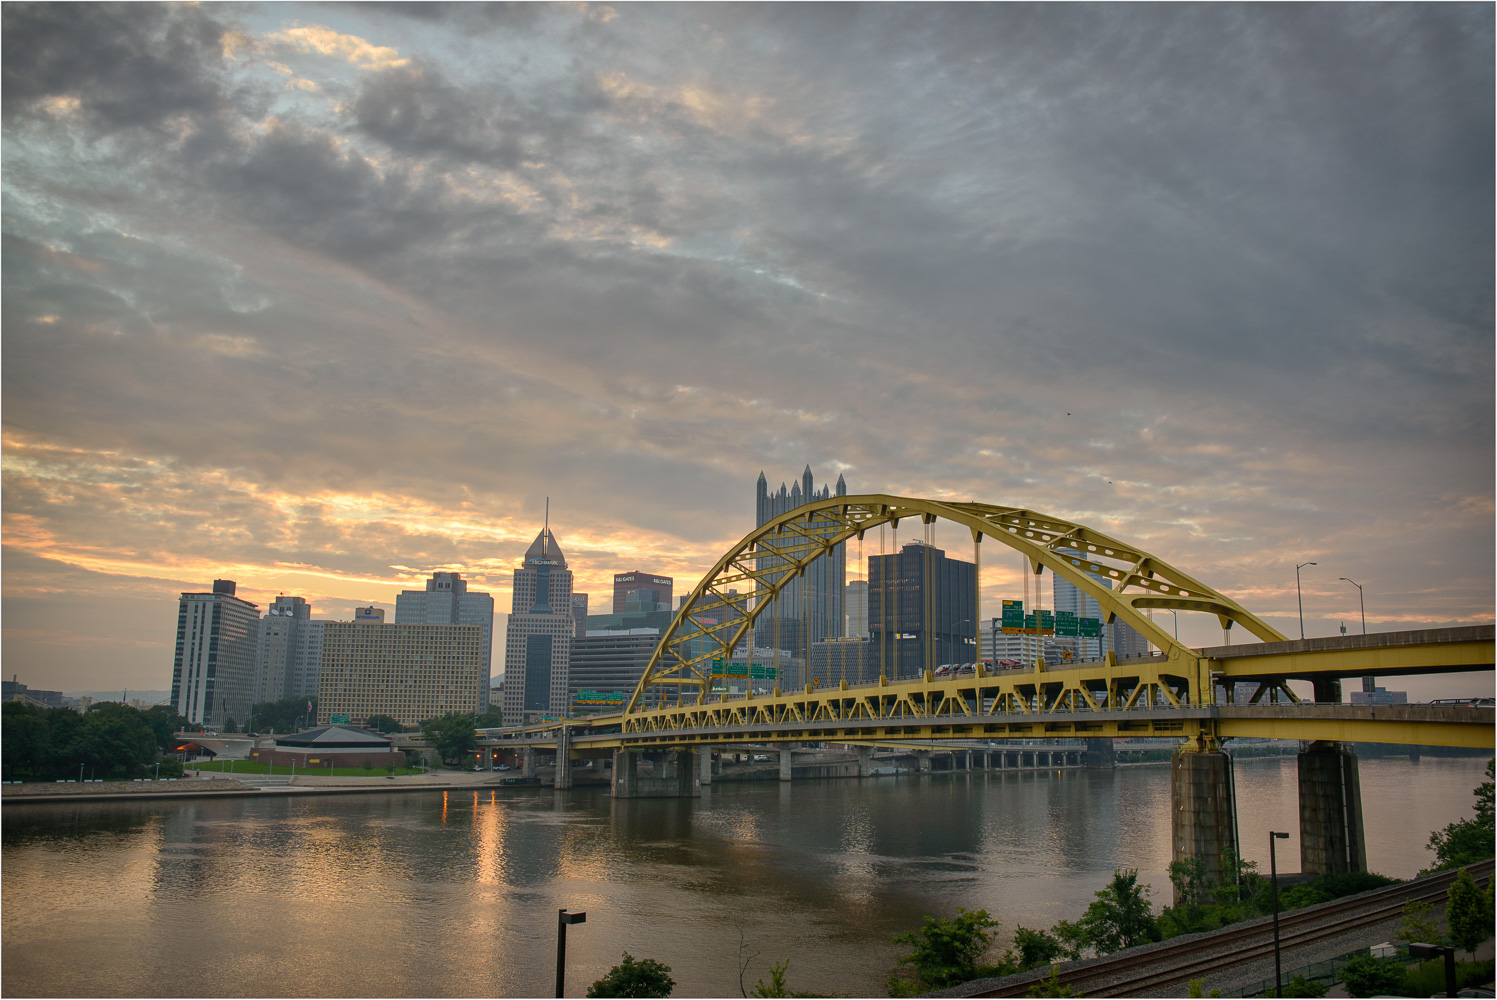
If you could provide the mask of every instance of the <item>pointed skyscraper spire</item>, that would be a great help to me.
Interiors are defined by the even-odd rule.
[[[836,485],[836,496],[844,496],[847,492],[844,476],[840,474],[839,475]]]

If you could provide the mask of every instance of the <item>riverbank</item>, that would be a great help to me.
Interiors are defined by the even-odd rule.
[[[94,783],[67,782],[50,784],[36,783],[0,786],[0,804],[53,803],[67,801],[112,801],[177,798],[367,793],[400,791],[475,790],[484,787],[500,788],[502,776],[489,772],[443,772],[415,775],[367,777],[332,777],[317,775],[300,775],[270,784],[258,784],[219,776],[207,777],[191,772],[181,778],[156,781]]]

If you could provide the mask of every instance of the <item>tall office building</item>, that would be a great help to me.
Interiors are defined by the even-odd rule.
[[[943,549],[917,541],[904,545],[898,553],[871,557],[869,561],[869,627],[874,647],[871,656],[891,679],[918,675],[941,664],[972,662],[976,660],[976,564],[947,557]]]
[[[231,580],[214,580],[212,593],[181,593],[170,701],[177,711],[195,725],[218,728],[230,717],[240,722],[249,720],[254,693],[259,614],[258,605],[235,597],[236,583]]]
[[[457,572],[436,572],[421,591],[405,590],[397,596],[394,624],[450,624],[473,625],[480,628],[483,636],[481,672],[477,682],[479,711],[486,709],[490,682],[494,601],[488,593],[468,590],[467,582]]]
[[[1072,649],[1077,659],[1100,658],[1103,646],[1120,658],[1149,655],[1149,642],[1132,627],[1122,622],[1104,625],[1104,639],[1080,639],[1057,637],[1049,644],[1055,649]],[[1052,574],[1054,608],[1055,612],[1070,612],[1080,618],[1102,619],[1099,603],[1059,575]],[[1083,570],[1087,575],[1104,587],[1110,589],[1112,585],[1108,578]],[[1081,557],[1080,553],[1072,551],[1060,551],[1061,556]]]
[[[323,623],[323,638],[318,691],[317,720],[320,724],[339,723],[361,724],[374,714],[390,715],[403,725],[412,725],[453,712],[472,714],[480,712],[478,678],[482,669],[484,642],[479,625],[387,623],[365,621]]]
[[[550,529],[545,526],[525,554],[522,564],[514,570],[513,603],[506,630],[505,675],[502,712],[506,725],[521,725],[543,717],[564,718],[569,708],[568,671],[575,626],[572,599],[572,574]]]
[[[766,610],[756,621],[756,644],[790,650],[800,658],[808,659],[811,643],[842,636],[844,627],[845,550],[839,544],[834,550],[811,564],[802,575],[788,582],[776,600],[777,607]],[[844,478],[839,475],[834,492],[829,487],[816,491],[811,470],[807,465],[800,480],[789,489],[783,484],[777,493],[769,493],[765,475],[761,472],[756,483],[756,526],[760,526],[807,503],[847,494]],[[781,561],[770,556],[759,560],[759,569],[771,569]],[[811,524],[817,526],[831,523],[818,521]]]
[[[613,579],[613,614],[635,613],[671,609],[673,597],[673,578],[659,574],[637,570],[631,572],[616,574]]]
[[[573,593],[571,598],[572,612],[574,627],[574,639],[580,639],[586,635],[590,595],[585,593]]]
[[[274,701],[290,697],[299,697],[317,693],[323,621],[311,621],[311,607],[303,597],[279,595],[259,622],[259,633],[255,693],[255,702]]]
[[[643,675],[660,639],[660,629],[647,627],[624,629],[591,629],[573,644],[569,669],[569,714],[592,714],[621,711]],[[659,706],[660,689],[652,688],[643,693],[641,705],[647,708]],[[674,656],[667,655],[661,665],[667,667],[676,664]]]
[[[845,635],[850,638],[865,638],[869,637],[868,620],[868,582],[864,580],[854,580],[846,584],[844,602],[846,613],[846,623]]]

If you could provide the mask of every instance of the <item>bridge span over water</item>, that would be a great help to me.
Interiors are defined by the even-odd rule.
[[[1365,869],[1356,760],[1346,741],[1493,748],[1494,715],[1492,707],[1445,705],[1357,706],[1341,704],[1342,680],[1494,669],[1494,625],[1292,640],[1229,597],[1152,553],[1076,522],[1018,507],[877,495],[837,497],[806,504],[758,528],[723,555],[682,604],[622,712],[485,732],[485,743],[555,754],[557,787],[568,787],[574,759],[612,756],[614,795],[693,795],[712,778],[711,754],[746,744],[780,744],[786,764],[796,742],[831,741],[865,747],[915,739],[952,741],[1081,738],[1098,747],[1120,737],[1165,737],[1180,740],[1173,762],[1174,857],[1199,857],[1217,875],[1224,852],[1237,846],[1230,760],[1221,741],[1246,735],[1298,739],[1307,745],[1300,758],[1301,860],[1306,873]],[[1048,569],[1096,601],[1106,622],[1126,622],[1160,651],[1155,655],[1127,660],[1108,650],[1092,661],[1054,667],[1040,659],[1016,669],[993,669],[983,662],[953,676],[900,676],[884,663],[875,680],[736,693],[714,690],[711,662],[752,644],[756,620],[777,608],[775,597],[817,560],[876,529],[907,523],[929,527],[941,520],[966,528],[979,570],[984,543],[1017,554],[1036,577]],[[1154,609],[1213,615],[1223,630],[1222,646],[1186,646],[1149,616]],[[637,757],[644,751],[676,754],[669,778],[640,776]],[[1289,682],[1308,682],[1314,697],[1303,700]],[[1232,642],[1234,626],[1252,633],[1251,643]]]

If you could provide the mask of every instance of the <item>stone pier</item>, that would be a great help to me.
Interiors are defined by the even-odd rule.
[[[791,746],[787,744],[781,747],[779,753],[779,781],[784,782],[791,782],[793,774],[793,763]]]
[[[656,776],[644,777],[638,773],[638,751],[617,750],[614,755],[612,792],[613,798],[699,797],[701,785],[692,751],[676,751],[669,754],[656,753]]]
[[[558,789],[570,789],[572,785],[572,764],[570,749],[571,740],[569,728],[561,727],[557,739],[557,747],[555,760],[554,787]]]
[[[1358,760],[1355,754],[1340,743],[1316,741],[1298,755],[1298,777],[1301,871],[1306,874],[1336,874],[1367,871],[1367,867],[1360,792]]]
[[[698,751],[699,761],[699,778],[701,786],[709,786],[713,783],[714,765],[714,758],[710,748],[704,747]]]
[[[872,766],[873,748],[870,746],[857,746],[858,777],[863,778],[871,776]]]
[[[1223,870],[1223,855],[1226,850],[1238,851],[1235,806],[1235,794],[1231,757],[1218,750],[1187,750],[1175,751],[1171,763],[1171,815],[1172,862],[1198,858],[1203,864],[1207,885],[1220,884]],[[1177,898],[1173,901],[1178,904],[1184,901]]]
[[[1083,754],[1083,765],[1089,769],[1110,769],[1116,767],[1116,756],[1113,738],[1086,738],[1086,749]]]
[[[527,746],[522,749],[521,756],[521,776],[527,778],[532,778],[536,777],[536,748]]]

